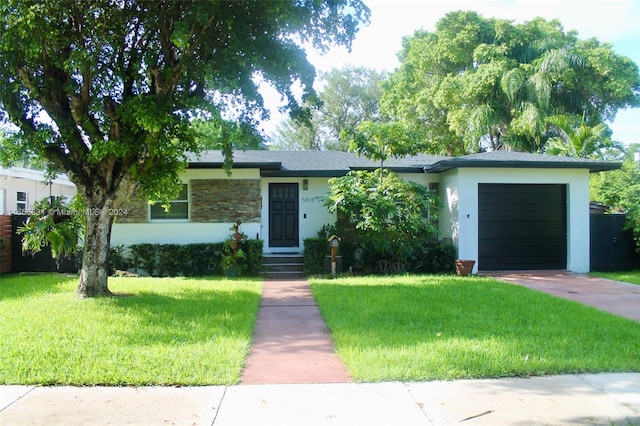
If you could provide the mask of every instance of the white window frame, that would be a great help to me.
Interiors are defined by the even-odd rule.
[[[22,213],[24,215],[28,208],[28,192],[26,191],[16,191],[16,210]],[[20,200],[21,196],[19,195],[24,194],[24,200]]]
[[[158,223],[182,223],[189,222],[191,213],[190,186],[188,182],[183,182],[183,187],[186,187],[186,199],[176,199],[168,201],[170,204],[179,203],[186,203],[187,207],[187,218],[170,218],[152,217],[152,208],[157,208],[162,209],[160,202],[156,202],[155,205],[148,205],[148,216],[149,222]]]

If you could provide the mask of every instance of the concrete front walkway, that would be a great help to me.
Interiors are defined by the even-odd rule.
[[[640,285],[632,284],[563,271],[514,271],[512,272],[482,272],[482,275],[490,276],[495,278],[567,299],[576,301],[592,307],[634,320],[640,321]]]
[[[241,384],[345,383],[352,381],[344,365],[338,357],[329,331],[325,324],[311,290],[309,283],[304,279],[298,280],[266,280],[263,284],[262,297],[251,349],[241,376]]]

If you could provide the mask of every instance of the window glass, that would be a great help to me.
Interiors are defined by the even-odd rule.
[[[17,210],[22,212],[22,213],[26,212],[27,208],[27,192],[19,191],[17,191],[16,196],[17,203],[16,204],[16,208]]]
[[[177,199],[170,201],[170,208],[168,212],[165,211],[160,202],[150,206],[150,220],[188,220],[189,216],[188,189],[188,184],[184,184]]]

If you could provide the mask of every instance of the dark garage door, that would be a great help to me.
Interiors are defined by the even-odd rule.
[[[566,269],[567,257],[566,214],[566,186],[554,184],[479,184],[478,190],[479,210],[479,263],[478,267],[482,270],[541,270]]]

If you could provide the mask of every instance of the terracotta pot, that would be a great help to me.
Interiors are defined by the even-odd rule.
[[[461,276],[468,276],[472,274],[475,263],[475,260],[456,260],[455,262],[457,274]]]
[[[229,245],[231,249],[235,251],[236,250],[238,249],[238,241],[234,240],[230,240],[232,241],[229,241]]]

